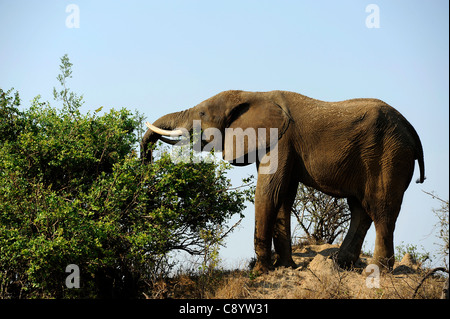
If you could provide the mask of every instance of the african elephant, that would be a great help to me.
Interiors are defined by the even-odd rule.
[[[404,194],[412,178],[416,158],[419,164],[420,178],[416,181],[421,183],[425,180],[422,144],[414,128],[397,110],[379,99],[354,99],[337,102],[326,102],[310,98],[297,93],[284,91],[254,92],[232,90],[222,92],[189,109],[163,116],[153,123],[144,135],[141,145],[141,153],[144,158],[152,159],[149,145],[169,134],[180,135],[182,131],[174,129],[183,128],[192,132],[194,120],[201,121],[201,128],[205,133],[209,128],[221,133],[221,137],[214,136],[216,149],[223,152],[223,158],[236,165],[246,165],[256,162],[258,176],[255,197],[255,225],[254,244],[257,257],[255,271],[266,272],[274,266],[294,266],[291,249],[290,215],[299,182],[336,197],[347,199],[351,212],[351,220],[349,229],[337,255],[339,266],[348,267],[358,259],[365,235],[373,221],[376,232],[375,250],[372,263],[390,268],[394,264],[393,232]],[[272,266],[271,257],[272,239],[278,259]],[[269,164],[267,160],[270,155],[277,155],[276,160],[271,159]],[[263,170],[263,164],[271,166],[271,170]],[[211,142],[207,135],[203,136],[206,142]],[[250,132],[257,134],[256,139],[251,137]],[[235,136],[230,139],[231,131]],[[256,152],[258,156],[249,156]]]

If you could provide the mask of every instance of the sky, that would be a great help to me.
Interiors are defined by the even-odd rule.
[[[199,0],[159,1],[0,0],[0,87],[5,90],[13,87],[20,92],[24,108],[38,94],[55,106],[51,90],[58,85],[56,77],[59,72],[60,58],[67,53],[73,65],[73,77],[67,84],[75,92],[84,96],[85,103],[81,110],[85,112],[104,106],[103,111],[125,107],[143,113],[150,122],[167,113],[186,109],[224,90],[235,89],[253,91],[288,90],[326,101],[336,101],[354,98],[379,98],[399,110],[415,127],[423,143],[427,181],[423,184],[414,184],[419,172],[417,164],[412,183],[406,192],[395,232],[395,245],[410,244],[429,252],[437,250],[436,227],[437,219],[431,209],[440,207],[440,203],[421,191],[433,191],[445,200],[449,196],[449,2],[445,0],[415,1],[348,0],[340,1],[241,0],[213,1]],[[224,263],[233,266],[253,256],[254,207],[249,203],[243,222],[230,236],[220,253]],[[229,174],[234,184],[239,186],[241,178],[257,172],[254,166],[234,168]],[[367,251],[374,251],[375,232],[372,225],[363,247]]]

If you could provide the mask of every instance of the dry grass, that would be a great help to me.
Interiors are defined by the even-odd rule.
[[[252,299],[409,299],[413,298],[424,299],[439,299],[441,294],[445,279],[438,274],[429,277],[422,282],[427,272],[418,265],[408,261],[397,263],[393,272],[380,274],[378,287],[372,288],[366,284],[375,282],[363,273],[364,267],[349,270],[343,270],[338,268],[333,260],[333,255],[339,247],[330,245],[310,245],[294,250],[294,261],[300,266],[296,269],[286,268],[279,268],[267,274],[255,277],[248,271],[217,272],[214,280],[192,276],[180,275],[164,285],[165,292],[158,297],[185,298]],[[361,260],[365,262],[365,256]],[[415,292],[418,285],[420,288]]]

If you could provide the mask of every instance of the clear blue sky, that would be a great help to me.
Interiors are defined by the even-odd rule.
[[[436,247],[433,226],[437,221],[431,209],[440,205],[420,190],[434,191],[447,200],[449,195],[449,2],[445,0],[415,1],[272,1],[229,0],[225,1],[190,0],[178,1],[26,1],[0,0],[0,87],[7,89],[13,87],[20,92],[24,107],[37,94],[52,102],[52,88],[57,85],[56,77],[61,57],[67,52],[73,65],[73,79],[68,83],[72,89],[85,97],[84,111],[104,106],[104,110],[123,107],[140,111],[151,121],[166,113],[186,109],[223,90],[234,89],[261,91],[277,89],[295,91],[314,98],[331,101],[360,97],[373,97],[381,99],[398,109],[414,126],[420,135],[424,149],[427,180],[424,184],[412,183],[406,193],[395,233],[395,245],[405,242],[433,251]],[[232,235],[222,257],[228,262],[253,256],[253,207],[249,206],[241,228]],[[379,7],[380,28],[367,28],[366,19],[369,14],[365,9],[372,2]],[[68,28],[66,6],[73,3],[80,9],[79,28]],[[231,176],[237,184],[240,177],[255,173],[254,166],[234,169]],[[373,226],[366,240],[365,249],[374,251]],[[413,180],[418,177],[417,166]]]

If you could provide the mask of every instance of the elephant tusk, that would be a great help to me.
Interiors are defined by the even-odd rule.
[[[183,131],[179,130],[172,130],[172,131],[161,129],[155,126],[148,122],[145,123],[149,129],[158,134],[166,136],[178,136],[183,135]]]
[[[190,144],[189,143],[189,139],[179,140],[175,140],[169,139],[163,136],[162,135],[159,139],[164,142],[171,145],[176,145],[181,146]]]

